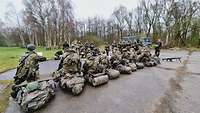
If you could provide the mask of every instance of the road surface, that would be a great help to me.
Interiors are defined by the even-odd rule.
[[[47,106],[40,110],[35,113],[199,113],[200,109],[200,89],[199,91],[200,83],[200,58],[199,60],[200,52],[195,52],[191,54],[186,51],[172,51],[168,50],[163,52],[161,57],[182,57],[182,62],[162,62],[162,64],[157,67],[150,68],[146,68],[133,73],[130,75],[121,75],[119,79],[114,80],[110,80],[108,84],[96,88],[89,86],[91,85],[86,85],[84,92],[79,96],[72,96],[71,94],[61,91],[58,87],[56,90],[56,96]],[[57,61],[48,61],[40,65],[41,70],[41,74],[44,77],[56,70],[58,63]],[[8,109],[7,107],[6,113],[22,113],[18,105],[10,98],[10,103]],[[13,74],[13,70],[6,74],[9,74]],[[10,75],[10,79],[12,76]]]

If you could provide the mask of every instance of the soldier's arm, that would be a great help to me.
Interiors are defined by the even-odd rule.
[[[35,61],[42,62],[43,62],[47,60],[47,58],[42,56],[37,55],[35,59],[37,60]]]

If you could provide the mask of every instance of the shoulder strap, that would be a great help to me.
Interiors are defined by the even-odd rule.
[[[32,53],[31,51],[29,54],[24,57],[20,63],[20,64],[25,62],[25,61]],[[33,53],[34,53],[34,52],[33,51]]]
[[[21,69],[21,67],[23,67],[25,63],[25,60],[33,53],[30,53],[24,57],[20,62],[19,66],[17,67],[16,74],[17,75]]]
[[[63,66],[64,59],[70,55],[71,54],[67,54],[67,55],[62,58],[61,58],[57,71],[61,69]]]

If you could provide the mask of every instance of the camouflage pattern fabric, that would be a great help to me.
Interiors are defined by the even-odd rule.
[[[117,70],[119,70],[120,74],[131,74],[132,70],[131,67],[122,65],[118,65]]]
[[[61,88],[64,89],[70,90],[74,95],[79,95],[83,90],[85,79],[82,77],[77,76],[79,75],[73,75],[67,74],[67,75],[60,78],[60,82],[59,83]]]
[[[107,68],[106,73],[109,77],[109,79],[115,79],[119,77],[120,76],[120,72],[118,70],[112,69],[108,69]]]
[[[17,97],[15,99],[20,106],[21,108],[24,112],[34,111],[40,108],[46,104],[55,94],[54,87],[53,89],[53,84],[52,84],[48,81],[44,81],[37,84],[40,86],[35,89],[31,91],[28,91],[27,87],[21,87],[19,91],[18,92]],[[29,83],[28,85],[32,84],[33,83]]]
[[[109,79],[107,75],[106,76],[104,70],[105,70],[103,66],[101,65],[100,64],[97,59],[96,61],[94,58],[92,59],[91,60],[89,56],[89,58],[86,62],[84,66],[84,69],[88,71],[87,72],[85,75],[86,80],[94,86],[97,86],[107,83]]]
[[[83,76],[80,75],[81,68],[81,64],[80,59],[78,54],[73,50],[67,49],[69,50],[66,50],[60,63],[60,67],[58,71],[54,72],[53,77],[54,77],[56,81],[58,81],[61,88],[67,90],[71,91],[73,95],[79,95],[83,90],[85,80]]]
[[[39,77],[39,63],[38,65],[40,57],[36,54],[38,53],[36,53],[32,51],[33,52],[28,52],[25,54],[26,55],[21,57],[19,66],[17,67],[17,71],[15,77],[14,76],[15,80],[15,84],[19,84],[25,81],[25,80],[30,81],[34,81],[38,79]]]

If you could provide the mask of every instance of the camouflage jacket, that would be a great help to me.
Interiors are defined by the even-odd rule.
[[[100,63],[96,60],[87,60],[84,66],[84,68],[87,72],[88,73],[93,74],[102,73],[103,71],[103,66],[99,64]]]
[[[32,51],[33,52],[26,52],[26,54],[20,58],[20,63],[17,68],[16,77],[21,78],[25,76],[34,75],[37,73],[35,72],[39,70],[39,62],[40,56],[38,56],[36,52]]]
[[[62,60],[61,64],[62,62],[61,66],[62,65],[61,69],[65,72],[62,73],[68,73],[72,74],[76,73],[80,71],[80,59],[78,54],[76,53],[70,53],[66,52],[63,56]]]

